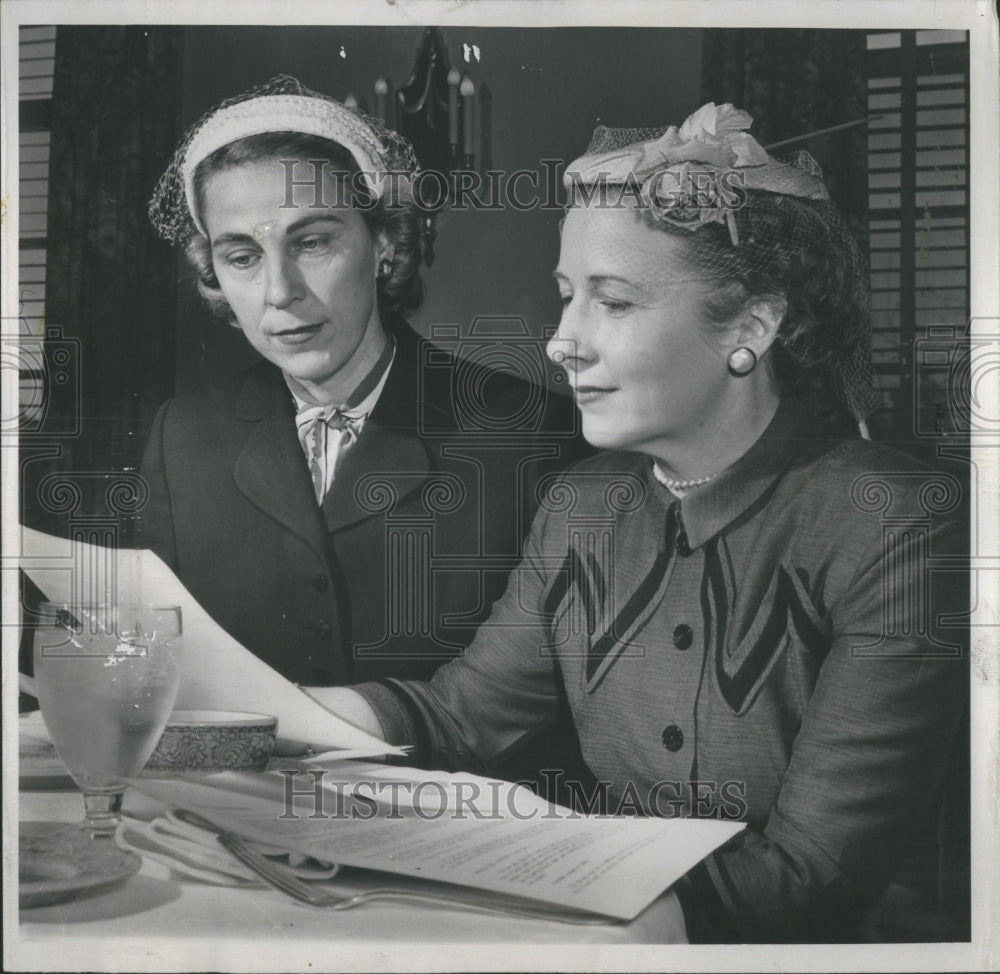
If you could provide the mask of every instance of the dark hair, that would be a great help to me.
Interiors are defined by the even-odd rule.
[[[870,368],[870,319],[869,284],[861,254],[847,226],[829,202],[763,191],[745,190],[745,201],[733,213],[739,243],[734,246],[727,223],[709,223],[692,230],[660,220],[645,207],[635,215],[649,226],[667,233],[682,244],[678,252],[685,271],[713,283],[701,305],[709,324],[729,324],[752,298],[779,297],[788,305],[768,357],[770,371],[780,394],[796,398],[815,416],[839,427],[856,428],[858,416],[871,410],[874,394]],[[620,205],[629,195],[611,187],[594,197],[603,205]]]
[[[391,272],[387,279],[377,281],[377,300],[382,321],[389,328],[393,315],[406,316],[419,308],[423,298],[423,284],[419,274],[422,257],[421,218],[409,187],[404,180],[395,180],[380,200],[373,201],[352,177],[361,170],[346,148],[325,138],[296,132],[271,132],[238,139],[216,150],[199,163],[194,174],[195,208],[200,213],[204,213],[206,184],[212,175],[239,166],[270,159],[293,158],[326,161],[349,189],[371,234],[383,234],[394,247]],[[231,317],[232,312],[223,295],[214,271],[210,242],[201,234],[195,234],[185,245],[186,254],[196,273],[198,290],[214,312]]]
[[[731,321],[752,297],[782,297],[788,306],[769,354],[770,370],[781,395],[794,397],[816,414],[835,424],[857,424],[850,407],[862,408],[871,400],[869,286],[861,254],[846,225],[829,202],[748,189],[746,202],[734,212],[738,243],[734,246],[727,225],[712,224],[695,231],[666,227],[684,242],[681,259],[688,269],[717,277],[722,286],[710,292],[702,306],[708,321],[721,324]]]

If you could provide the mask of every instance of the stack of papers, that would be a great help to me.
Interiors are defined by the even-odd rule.
[[[478,777],[350,765],[348,761],[318,773],[219,774],[197,780],[139,778],[132,785],[169,806],[194,810],[224,830],[329,862],[465,886],[529,900],[540,905],[594,913],[625,921],[633,919],[695,864],[742,829],[743,823],[688,819],[668,819],[586,815],[546,803],[521,786]]]

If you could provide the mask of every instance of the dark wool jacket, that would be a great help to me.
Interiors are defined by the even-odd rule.
[[[591,451],[580,437],[573,402],[489,366],[510,351],[480,340],[471,350],[479,365],[423,341],[402,322],[391,322],[398,349],[387,382],[357,442],[338,464],[334,484],[318,508],[294,424],[294,402],[279,370],[265,361],[208,394],[168,401],[158,413],[141,468],[151,491],[138,533],[138,544],[155,549],[212,617],[247,648],[290,680],[305,685],[330,685],[389,676],[427,678],[446,660],[459,656],[507,582],[548,477]],[[525,343],[516,354],[539,357],[540,344]],[[531,361],[522,371],[544,375],[541,361]]]

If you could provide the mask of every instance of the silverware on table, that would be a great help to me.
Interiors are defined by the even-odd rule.
[[[173,813],[178,819],[215,834],[220,844],[270,886],[301,902],[314,906],[340,911],[352,909],[376,900],[409,900],[482,913],[580,925],[621,925],[624,921],[580,912],[552,910],[544,907],[522,906],[505,903],[488,904],[464,899],[457,895],[384,887],[353,894],[334,894],[303,881],[287,867],[255,850],[244,838],[234,833],[223,830],[199,814],[185,809],[174,809]]]
[[[314,906],[325,907],[331,905],[329,894],[303,881],[287,867],[257,851],[241,836],[221,829],[197,813],[184,809],[174,809],[173,814],[180,820],[214,834],[221,845],[270,886],[296,899]]]

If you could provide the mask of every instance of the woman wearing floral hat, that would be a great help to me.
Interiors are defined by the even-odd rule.
[[[566,693],[587,764],[605,788],[603,810],[743,819],[748,828],[684,877],[675,889],[690,939],[705,941],[804,941],[936,938],[943,929],[937,905],[938,840],[943,771],[967,688],[963,633],[945,618],[968,608],[961,572],[932,572],[929,558],[961,552],[966,534],[954,515],[959,499],[952,480],[866,437],[864,421],[873,404],[865,273],[850,235],[833,210],[815,164],[802,154],[793,163],[773,159],[747,132],[751,118],[730,106],[707,105],[681,127],[658,132],[598,130],[589,151],[566,170],[569,198],[555,278],[563,301],[562,321],[548,351],[568,372],[587,441],[605,451],[559,478],[536,517],[523,560],[470,649],[426,683],[387,680],[329,692],[328,704],[432,765],[485,770],[552,722]]]

